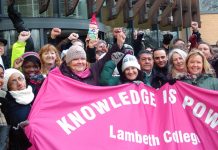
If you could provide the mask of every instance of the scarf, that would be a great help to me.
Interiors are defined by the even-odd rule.
[[[78,77],[83,78],[87,78],[91,73],[89,68],[86,69],[82,72],[75,73]]]
[[[9,91],[9,92],[15,100],[17,103],[25,105],[29,104],[33,101],[34,97],[34,95],[32,91],[32,87],[30,86],[29,85],[26,89],[18,91]]]

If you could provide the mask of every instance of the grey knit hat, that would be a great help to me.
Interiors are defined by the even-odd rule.
[[[86,54],[85,50],[80,46],[74,45],[70,47],[66,54],[66,60],[65,58],[66,62],[67,63],[68,63],[73,60],[75,59],[84,58],[86,59]]]

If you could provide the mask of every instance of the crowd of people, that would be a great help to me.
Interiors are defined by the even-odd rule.
[[[69,78],[88,84],[98,86],[115,86],[120,84],[129,83],[139,84],[143,83],[156,89],[160,88],[166,83],[173,84],[178,80],[203,88],[213,90],[218,90],[218,59],[217,54],[213,52],[213,48],[207,43],[202,40],[199,32],[197,23],[193,21],[192,25],[193,33],[189,39],[190,45],[182,39],[175,39],[172,46],[169,45],[174,37],[170,34],[164,35],[163,46],[159,48],[144,47],[141,33],[137,34],[131,45],[125,43],[126,36],[122,28],[113,28],[114,43],[111,47],[102,39],[90,39],[88,35],[84,44],[77,33],[72,33],[65,39],[60,42],[58,38],[61,34],[61,28],[53,28],[50,35],[49,42],[43,46],[37,53],[34,49],[34,44],[31,39],[31,34],[29,30],[24,28],[17,30],[19,33],[18,40],[13,44],[12,49],[11,63],[10,67],[6,67],[7,62],[3,57],[5,47],[8,41],[0,37],[0,85],[1,91],[0,96],[1,110],[5,118],[0,120],[0,125],[10,125],[9,144],[9,149],[26,149],[31,145],[25,135],[21,126],[25,126],[25,122],[22,124],[27,118],[36,97],[44,80],[52,69],[58,68],[63,75]]]

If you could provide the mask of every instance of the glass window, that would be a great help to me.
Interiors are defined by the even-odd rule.
[[[86,19],[88,18],[87,13],[87,5],[86,0],[81,0],[77,3],[79,4],[77,5],[73,14],[68,16],[68,17],[73,18],[82,19]],[[60,2],[60,13],[61,13],[60,15],[61,17],[65,17],[65,3],[64,1],[66,0],[62,0],[58,1]]]
[[[52,0],[50,2],[47,11],[46,11],[41,14],[39,14],[39,5],[38,0],[18,0],[16,1],[15,2],[15,9],[17,9],[17,11],[21,13],[22,17],[54,17],[53,2]],[[67,17],[81,19],[86,19],[88,18],[87,13],[87,5],[86,0],[80,0],[73,14]],[[65,17],[65,0],[59,0],[59,8],[60,17]],[[3,14],[7,15],[7,4],[5,4],[3,8]]]
[[[21,13],[22,17],[53,17],[53,3],[51,0],[49,5],[48,7],[48,10],[45,12],[41,14],[39,14],[39,7],[38,0],[19,0],[15,1],[15,9],[19,12]],[[7,5],[4,5],[3,14],[7,14]]]
[[[37,29],[32,29],[31,32],[31,36],[33,40],[35,50],[34,48],[34,51],[39,51],[40,47],[40,31]]]

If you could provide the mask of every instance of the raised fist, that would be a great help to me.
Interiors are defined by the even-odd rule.
[[[59,28],[53,28],[51,32],[51,38],[54,39],[61,34],[61,29]]]
[[[199,28],[198,23],[199,22],[192,21],[191,23],[191,27],[194,32],[197,32]]]
[[[18,41],[23,42],[25,42],[28,38],[29,40],[30,34],[31,36],[30,31],[24,31],[20,32],[20,33],[18,37]]]
[[[71,33],[68,37],[68,38],[70,41],[77,40],[79,37],[80,36],[76,33]]]

